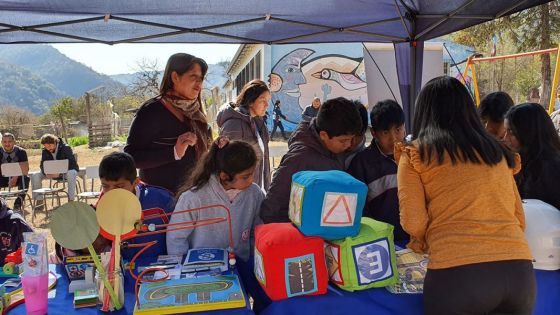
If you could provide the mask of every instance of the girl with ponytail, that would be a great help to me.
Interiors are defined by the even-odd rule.
[[[257,161],[256,153],[252,146],[245,142],[239,141],[231,141],[226,137],[219,137],[211,146],[210,150],[201,159],[192,173],[178,193],[179,197],[175,208],[176,212],[184,210],[219,204],[224,206],[230,210],[234,248],[235,255],[244,260],[248,260],[252,244],[250,239],[255,225],[260,223],[259,211],[264,195],[259,186],[253,183],[253,178]],[[229,248],[229,228],[227,222],[220,223],[188,229],[167,232],[166,240],[168,255],[183,255],[191,248]],[[169,223],[174,223],[222,217],[225,215],[223,208],[217,207],[203,210],[173,214]]]

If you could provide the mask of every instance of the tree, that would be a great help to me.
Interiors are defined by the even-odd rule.
[[[160,77],[162,73],[159,69],[159,65],[157,60],[152,60],[143,58],[137,62],[136,73],[136,77],[131,86],[131,94],[145,100],[155,96],[159,93]]]
[[[114,106],[113,109],[114,112],[121,116],[129,110],[136,108],[137,108],[142,104],[144,100],[139,98],[138,96],[132,95],[126,95],[128,96],[119,97],[115,97],[111,99],[112,102]]]
[[[539,49],[539,50],[551,48],[555,46],[554,42],[560,41],[560,1],[554,1],[521,12],[516,15],[517,26],[513,31],[513,38],[520,51]],[[550,54],[540,54],[541,66],[541,82],[542,86],[541,101],[541,105],[548,107],[551,91],[551,79],[552,75]]]
[[[66,131],[65,120],[66,120],[72,117],[74,111],[72,98],[68,97],[64,97],[57,101],[57,103],[50,109],[50,113],[59,120],[62,128],[63,137],[67,142],[67,135]]]
[[[0,126],[2,127],[2,131],[8,131],[12,133],[17,137],[22,136],[21,131],[23,125],[28,125],[34,123],[37,117],[33,113],[26,109],[13,106],[2,106],[0,112]]]
[[[455,33],[451,36],[456,42],[467,45],[474,46],[477,51],[483,53],[488,51],[494,35],[502,43],[511,42],[514,51],[502,51],[502,53],[511,53],[546,49],[556,47],[560,38],[560,1],[554,1],[528,9],[510,16],[484,23]],[[543,91],[541,95],[541,104],[547,107],[550,95],[551,83],[551,65],[550,54],[541,54],[540,58],[540,81]],[[526,88],[529,83],[534,81],[526,72],[520,74],[524,77],[514,85],[519,88]],[[517,79],[518,73],[514,73],[513,81]],[[528,91],[515,91],[524,94]],[[529,61],[520,61],[522,63],[532,63]]]

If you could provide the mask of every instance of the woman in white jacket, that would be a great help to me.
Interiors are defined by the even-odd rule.
[[[175,223],[227,217],[224,209],[219,207],[189,212],[175,213],[183,210],[203,207],[213,205],[222,205],[230,210],[234,252],[236,256],[246,261],[249,257],[253,245],[252,236],[255,225],[260,223],[259,213],[260,205],[264,197],[262,190],[253,181],[257,157],[255,152],[251,145],[241,141],[230,141],[224,137],[220,137],[212,145],[209,151],[198,164],[194,172],[180,191],[180,195],[170,222]],[[168,254],[183,255],[191,248],[226,248],[230,247],[229,236],[229,227],[227,222],[221,222],[215,224],[168,232],[166,240]]]

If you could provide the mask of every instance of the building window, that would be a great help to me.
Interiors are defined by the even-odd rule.
[[[255,59],[254,57],[256,67],[255,68],[255,77],[260,77],[261,73],[261,51],[259,51],[255,57]]]
[[[252,58],[238,75],[235,79],[234,89],[239,93],[245,84],[250,81],[256,79],[261,79],[261,52],[259,51],[254,58]]]
[[[443,71],[444,75],[449,76],[450,74],[450,63],[446,61],[443,64]]]

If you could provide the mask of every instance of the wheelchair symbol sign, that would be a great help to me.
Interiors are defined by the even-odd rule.
[[[38,244],[28,243],[26,244],[25,253],[29,255],[36,256],[38,253]]]

